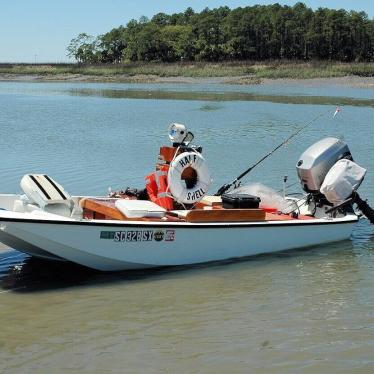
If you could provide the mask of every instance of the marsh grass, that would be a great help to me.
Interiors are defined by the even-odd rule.
[[[54,64],[0,64],[0,74],[29,75],[47,76],[68,75],[77,75],[98,77],[112,79],[127,77],[145,76],[168,77],[242,77],[244,83],[248,80],[252,82],[262,78],[278,79],[280,78],[299,79],[322,78],[349,76],[357,76],[370,77],[374,76],[374,63],[343,63],[314,61],[310,62],[276,61],[264,62],[231,62],[209,63],[196,62],[192,63],[131,63],[111,65]]]
[[[359,76],[370,77],[374,76],[374,63],[332,63],[324,62],[296,63],[290,62],[288,63],[277,63],[260,66],[254,66],[255,71],[254,75],[259,78],[264,78],[277,79],[281,78],[300,79],[323,78],[327,78],[349,76]]]

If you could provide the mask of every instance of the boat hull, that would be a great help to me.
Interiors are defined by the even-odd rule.
[[[107,271],[193,264],[288,250],[348,239],[358,218],[354,215],[333,219],[314,219],[302,221],[275,221],[240,223],[175,223],[161,222],[89,221],[83,220],[79,221],[70,219],[56,221],[32,218],[11,212],[0,214],[0,240],[14,248],[38,257],[64,259],[98,270]]]

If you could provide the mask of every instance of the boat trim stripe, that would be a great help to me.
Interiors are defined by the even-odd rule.
[[[33,181],[39,188],[43,193],[47,199],[51,200],[51,197],[50,196],[45,190],[42,186],[33,175],[30,175],[30,177]]]
[[[58,193],[63,199],[63,200],[67,200],[67,198],[64,194],[58,187],[54,182],[48,175],[44,175],[44,176],[48,181],[55,189]]]
[[[321,225],[334,225],[341,224],[339,225],[356,223],[359,218],[346,221],[336,221],[316,222],[304,221],[301,223],[293,223],[282,221],[275,223],[253,223],[255,222],[240,224],[236,223],[212,224],[193,224],[187,223],[175,224],[171,223],[169,224],[153,222],[152,223],[148,221],[147,224],[138,221],[134,221],[131,223],[121,221],[117,222],[104,222],[82,221],[60,221],[20,218],[14,218],[0,217],[0,222],[8,222],[31,223],[52,224],[63,225],[98,226],[111,227],[115,228],[122,227],[137,227],[152,228],[154,227],[167,229],[171,228],[176,229],[194,229],[217,228],[231,228],[266,227],[304,226]]]

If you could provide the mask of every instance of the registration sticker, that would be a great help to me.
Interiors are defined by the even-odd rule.
[[[165,241],[174,241],[175,239],[175,230],[166,230],[165,237]]]

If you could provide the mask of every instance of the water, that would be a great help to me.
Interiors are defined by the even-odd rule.
[[[364,219],[356,227],[351,240],[305,250],[191,267],[105,274],[70,265],[38,261],[12,250],[0,251],[0,372],[135,372],[196,372],[221,373],[262,372],[267,373],[314,372],[374,372],[374,229]],[[139,187],[144,185],[143,175],[153,168],[160,144],[167,143],[166,126],[173,121],[186,123],[195,135],[196,143],[201,144],[214,178],[213,192],[222,184],[233,178],[298,128],[322,113],[327,113],[288,145],[255,169],[245,181],[260,181],[281,190],[283,175],[288,175],[291,183],[296,181],[295,164],[300,153],[309,145],[325,136],[339,136],[347,141],[357,162],[368,169],[368,174],[360,190],[362,196],[374,203],[374,166],[372,136],[374,90],[336,87],[271,86],[102,84],[58,83],[0,83],[0,118],[1,192],[19,192],[19,179],[26,173],[49,173],[72,194],[105,194],[108,188]],[[343,105],[343,112],[333,119],[334,105]]]

